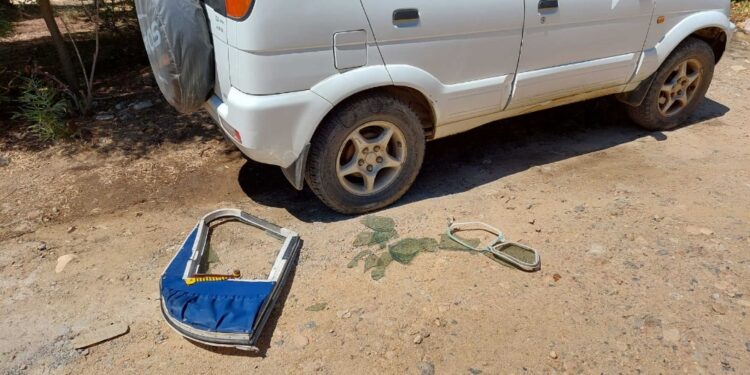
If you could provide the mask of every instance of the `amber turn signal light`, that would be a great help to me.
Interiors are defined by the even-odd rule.
[[[226,0],[226,13],[228,17],[235,19],[242,19],[246,17],[250,11],[253,5],[254,0]]]

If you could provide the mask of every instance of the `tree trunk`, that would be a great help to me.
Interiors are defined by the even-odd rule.
[[[54,14],[49,0],[37,0],[41,14],[44,19],[53,41],[53,44],[56,49],[65,80],[69,87],[76,95],[80,95],[78,82],[72,62],[70,54],[65,43],[64,39],[54,18]]]

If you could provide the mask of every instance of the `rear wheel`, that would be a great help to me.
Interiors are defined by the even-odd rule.
[[[356,98],[336,109],[321,125],[312,142],[306,172],[307,183],[318,197],[329,207],[341,213],[358,214],[380,209],[391,204],[403,196],[415,180],[423,161],[425,146],[425,139],[421,120],[416,109],[411,107],[408,102],[387,94],[372,94]]]
[[[708,44],[697,38],[688,38],[680,44],[664,63],[657,72],[654,80],[642,103],[638,106],[628,108],[628,112],[631,119],[644,128],[650,130],[667,130],[672,129],[684,123],[687,118],[694,113],[703,100],[712,80],[715,66],[715,59],[713,51]]]

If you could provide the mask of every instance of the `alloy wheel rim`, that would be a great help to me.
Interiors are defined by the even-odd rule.
[[[703,74],[703,68],[701,63],[695,59],[689,59],[679,63],[668,76],[665,82],[662,86],[658,99],[658,105],[660,113],[664,116],[669,117],[673,116],[679,113],[692,102],[700,86]]]
[[[336,166],[336,171],[340,184],[350,193],[361,196],[368,196],[379,193],[390,186],[396,179],[403,168],[407,153],[407,147],[403,133],[395,124],[385,121],[373,121],[360,126],[347,137],[339,151]]]

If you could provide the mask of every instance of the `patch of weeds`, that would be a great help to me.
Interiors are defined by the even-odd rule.
[[[13,119],[21,119],[30,123],[30,129],[41,141],[52,141],[71,136],[73,134],[63,120],[67,112],[68,106],[66,100],[60,98],[59,92],[55,88],[48,85],[42,80],[35,76],[23,77],[22,93],[18,100],[20,110],[13,115]]]
[[[738,23],[750,18],[750,1],[744,0],[732,0],[732,9],[731,16],[733,22]]]
[[[12,31],[13,27],[10,17],[11,17],[9,9],[1,5],[0,6],[0,38],[4,38],[10,35],[11,31]]]

